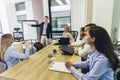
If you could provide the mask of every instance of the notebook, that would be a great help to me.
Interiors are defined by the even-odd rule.
[[[72,72],[68,69],[66,67],[64,62],[59,62],[55,61],[49,68],[49,70],[50,70],[61,72],[70,73]]]
[[[74,51],[74,48],[70,46],[64,45],[61,46],[61,51],[63,51],[62,54],[65,55],[73,55]]]

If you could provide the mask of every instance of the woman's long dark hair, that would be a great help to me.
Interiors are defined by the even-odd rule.
[[[104,54],[108,59],[111,64],[112,69],[115,71],[118,67],[119,60],[117,55],[114,51],[114,49],[110,38],[106,30],[103,28],[99,26],[95,27],[90,28],[89,33],[91,37],[95,37],[95,41],[94,44],[97,50],[98,51]]]
[[[83,34],[81,35],[80,36],[80,40],[81,40],[86,36]],[[81,31],[85,32],[84,31],[84,27],[81,27]]]

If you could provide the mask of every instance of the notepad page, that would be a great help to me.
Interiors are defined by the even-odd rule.
[[[66,67],[64,62],[54,62],[50,67],[49,69],[51,70],[63,72],[70,73],[72,72],[68,69]]]

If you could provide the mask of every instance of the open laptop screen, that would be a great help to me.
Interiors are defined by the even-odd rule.
[[[60,45],[66,45],[70,44],[70,39],[68,38],[61,37],[63,38],[60,38],[59,42],[58,40],[59,44]]]

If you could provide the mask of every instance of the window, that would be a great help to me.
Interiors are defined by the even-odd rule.
[[[26,15],[17,15],[17,21],[27,20],[26,19]]]
[[[50,14],[50,22],[52,26],[52,34],[53,38],[55,36],[62,36],[62,34],[64,30],[64,25],[66,25],[71,26],[71,22],[70,7],[70,0],[49,0],[49,4]]]
[[[26,15],[17,15],[17,19],[18,25],[19,26],[22,28],[22,21],[25,20],[26,20]]]
[[[26,10],[25,9],[25,2],[19,2],[21,3],[16,3],[15,5],[16,11]]]

